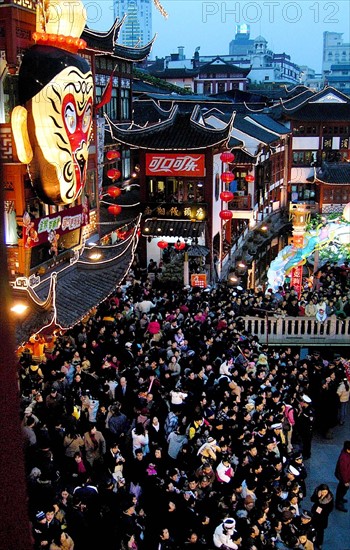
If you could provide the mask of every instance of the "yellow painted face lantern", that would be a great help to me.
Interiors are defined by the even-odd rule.
[[[12,115],[12,128],[19,160],[28,165],[28,171],[32,184],[41,200],[49,204],[63,205],[72,203],[81,194],[86,178],[88,155],[88,148],[91,136],[93,100],[93,80],[91,70],[87,61],[76,53],[65,48],[67,42],[73,50],[71,42],[64,37],[43,33],[35,45],[26,52],[21,65],[19,75],[19,98],[21,105],[14,109]],[[55,46],[49,45],[51,41]]]

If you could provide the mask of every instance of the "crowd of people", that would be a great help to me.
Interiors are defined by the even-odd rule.
[[[332,429],[346,420],[350,393],[347,361],[337,354],[326,360],[317,349],[304,358],[290,348],[277,349],[261,345],[257,337],[246,332],[240,318],[247,313],[246,303],[265,309],[273,302],[282,308],[295,302],[293,290],[281,290],[277,293],[230,288],[223,284],[209,291],[187,288],[169,291],[159,289],[147,276],[135,272],[124,285],[71,330],[57,334],[53,348],[36,365],[26,356],[21,357],[19,372],[29,505],[35,549],[87,550],[100,544],[107,549],[165,550],[190,548],[295,549],[321,549],[329,515],[334,508],[346,512],[344,496],[349,485],[343,465],[335,497],[325,484],[317,487],[311,497],[314,506],[308,512],[304,506],[307,473],[304,462],[311,457],[313,432],[317,429],[324,438],[332,438]],[[329,303],[340,292],[345,316],[350,280],[327,265],[319,279],[320,287],[314,296]],[[345,460],[350,452],[344,444]]]

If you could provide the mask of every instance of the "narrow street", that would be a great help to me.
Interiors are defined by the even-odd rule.
[[[313,440],[312,449],[312,455],[310,460],[306,461],[306,465],[308,473],[307,484],[308,493],[306,498],[303,503],[303,508],[310,510],[311,508],[310,497],[315,487],[322,483],[328,484],[334,496],[337,485],[337,481],[334,475],[335,466],[339,454],[343,446],[344,441],[350,439],[350,418],[349,414],[346,423],[342,426],[338,426],[334,428],[334,438],[331,440],[326,440],[322,438],[316,433]],[[350,503],[345,505],[348,510],[347,514],[334,509],[329,518],[329,526],[325,533],[325,538],[322,550],[350,550]],[[346,498],[350,498],[349,491]]]

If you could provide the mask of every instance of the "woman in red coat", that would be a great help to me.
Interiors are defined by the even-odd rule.
[[[345,441],[343,449],[340,454],[337,463],[336,467],[335,474],[338,480],[338,484],[336,492],[336,509],[343,512],[348,512],[344,505],[346,501],[345,496],[349,488],[350,484],[350,441]]]

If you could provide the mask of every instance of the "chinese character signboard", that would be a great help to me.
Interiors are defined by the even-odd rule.
[[[174,154],[170,153],[152,153],[146,154],[146,175],[151,176],[163,176],[174,177],[178,176],[185,177],[205,177],[205,158],[204,154],[182,154],[178,153]]]
[[[23,237],[25,248],[29,248],[43,244],[48,241],[51,242],[50,238],[53,239],[53,235],[60,236],[69,232],[80,228],[88,223],[89,219],[89,214],[85,207],[80,205],[45,217],[32,219],[27,212],[24,213],[23,218]]]
[[[304,266],[300,265],[291,269],[290,275],[291,279],[290,284],[291,287],[294,287],[295,291],[298,293],[298,297],[300,298],[302,290],[302,281],[303,267]]]
[[[192,274],[191,277],[191,287],[195,287],[206,288],[207,286],[207,278],[206,274]]]
[[[174,203],[164,203],[161,205],[155,203],[151,203],[145,208],[144,213],[146,215],[152,216],[156,213],[157,218],[166,218],[181,219],[201,221],[205,221],[207,218],[207,205],[204,203],[193,204],[195,203],[180,203],[175,205]]]

